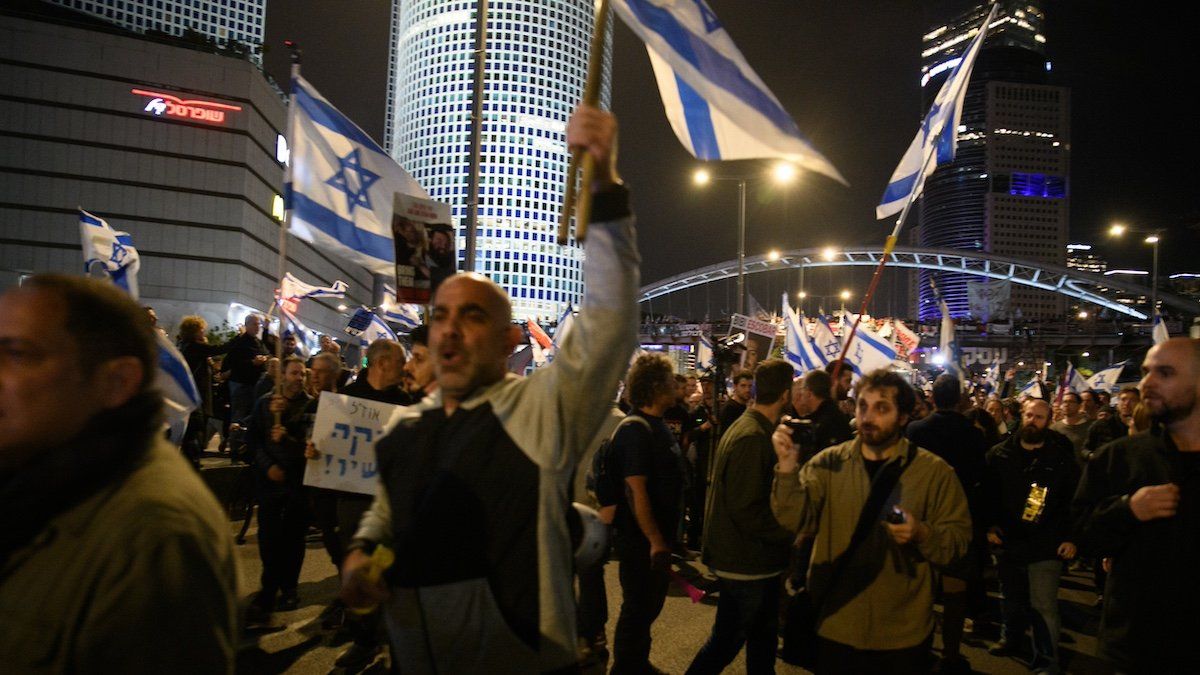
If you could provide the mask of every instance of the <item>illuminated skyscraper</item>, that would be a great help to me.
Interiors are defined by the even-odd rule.
[[[136,32],[158,31],[175,36],[183,36],[187,30],[209,38],[220,44],[242,43],[253,48],[249,57],[257,63],[261,63],[261,54],[258,50],[264,39],[266,0],[46,0],[51,3],[83,12]]]
[[[491,277],[510,293],[516,318],[557,318],[568,304],[578,301],[582,293],[582,249],[573,242],[562,248],[554,242],[569,156],[565,145],[565,124],[574,106],[583,97],[594,18],[593,0],[493,1],[489,3],[487,56],[475,270]],[[386,146],[399,163],[437,200],[450,204],[457,234],[459,266],[463,267],[469,174],[476,2],[472,0],[394,0]],[[601,105],[608,108],[611,65],[611,34],[606,37]]]
[[[973,70],[958,133],[958,151],[954,163],[940,167],[926,182],[916,237],[920,246],[986,251],[1059,266],[1066,264],[1069,201],[1070,109],[1069,89],[1048,84],[1051,66],[1045,55],[1044,15],[1037,0],[1004,0]],[[927,108],[991,7],[982,4],[931,30],[923,39],[922,88]],[[1013,312],[1025,318],[1062,316],[1066,307],[1062,295],[1013,285],[1010,303]],[[955,317],[969,314],[968,284],[980,282],[966,274],[938,274],[938,285]],[[919,273],[919,315],[924,320],[934,319],[939,313],[930,291],[926,271]]]

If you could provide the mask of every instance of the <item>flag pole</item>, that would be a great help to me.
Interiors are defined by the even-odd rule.
[[[285,45],[290,51],[291,65],[288,114],[287,118],[286,137],[290,153],[284,167],[284,198],[285,202],[284,219],[279,231],[279,254],[277,268],[278,287],[281,291],[286,271],[287,232],[290,230],[293,212],[292,177],[294,163],[291,154],[295,147],[297,107],[295,89],[300,73],[301,51],[296,43],[290,40],[285,40]],[[282,396],[283,374],[283,341],[282,337],[283,319],[280,315],[280,329],[276,335],[275,358],[279,364],[274,380],[274,396]],[[274,416],[276,425],[281,425],[282,415],[279,411]],[[271,312],[275,303],[283,298],[272,298]]]
[[[559,245],[567,245],[571,213],[575,210],[576,220],[576,242],[583,242],[586,238],[591,206],[591,186],[595,169],[593,156],[584,149],[572,149],[567,173],[563,207],[561,211],[557,239]],[[596,14],[589,55],[588,74],[582,104],[592,106],[597,104],[602,76],[604,38],[606,33],[610,15],[608,0],[596,0]],[[576,177],[577,170],[582,171],[577,184]]]
[[[475,271],[478,221],[481,159],[481,141],[483,122],[488,7],[488,0],[477,0],[476,4],[474,64],[471,128],[471,148],[465,236],[464,271],[469,272]]]
[[[862,318],[866,314],[869,303],[877,287],[887,261],[895,246],[904,223],[917,197],[917,187],[921,185],[921,181],[919,177],[897,220],[893,230],[886,240],[882,256],[875,270],[867,291],[863,298],[858,315],[852,326],[849,336],[843,340],[842,350],[832,374],[833,382],[837,382],[851,343],[855,336]],[[923,176],[931,161],[936,155],[935,151],[927,154],[918,176]]]

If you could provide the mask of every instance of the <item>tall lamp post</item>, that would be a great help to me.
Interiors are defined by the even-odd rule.
[[[714,176],[708,170],[700,168],[693,175],[693,182],[698,186],[703,187],[714,181],[733,181],[738,183],[738,253],[737,302],[736,306],[738,314],[745,314],[745,247],[746,225],[746,189],[748,183],[758,180],[761,176],[754,175]],[[782,186],[791,183],[797,175],[797,168],[789,162],[778,162],[772,170],[773,180]]]
[[[1114,224],[1107,230],[1110,237],[1119,238],[1127,232],[1133,232],[1145,234],[1144,243],[1152,245],[1153,249],[1153,257],[1151,277],[1151,320],[1157,311],[1158,262],[1159,258],[1159,245],[1164,229],[1142,229],[1132,228],[1123,224]]]

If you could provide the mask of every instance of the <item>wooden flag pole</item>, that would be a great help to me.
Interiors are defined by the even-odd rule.
[[[577,242],[585,241],[590,218],[591,200],[591,189],[595,168],[594,157],[584,149],[579,148],[572,150],[567,173],[563,207],[561,212],[557,240],[560,246],[568,243],[571,213],[575,211],[576,227],[575,237]],[[595,106],[598,101],[602,75],[604,39],[610,16],[608,0],[597,0],[594,30],[590,47],[588,73],[583,100],[584,105]],[[577,184],[576,179],[577,169],[581,173]]]

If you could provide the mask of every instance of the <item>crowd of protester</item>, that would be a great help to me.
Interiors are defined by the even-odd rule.
[[[191,315],[180,323],[177,342],[202,394],[178,451],[163,437],[161,400],[154,389],[156,316],[97,280],[40,274],[0,296],[0,652],[12,672],[232,672],[239,632],[268,626],[300,603],[298,581],[312,531],[340,575],[340,597],[321,614],[321,627],[348,636],[336,666],[355,673],[388,649],[393,670],[418,673],[570,673],[610,660],[612,673],[653,673],[651,634],[679,565],[699,561],[715,580],[716,619],[687,672],[721,673],[743,649],[749,673],[773,672],[779,657],[821,673],[970,671],[960,647],[964,633],[998,623],[992,654],[1018,657],[1035,673],[1061,671],[1059,588],[1067,564],[1096,577],[1100,656],[1120,673],[1190,671],[1200,592],[1191,579],[1200,561],[1200,341],[1178,338],[1152,347],[1143,359],[1141,380],[1118,391],[1013,397],[1011,372],[996,389],[946,373],[921,389],[888,369],[855,375],[838,363],[796,378],[791,364],[770,358],[720,381],[711,373],[679,374],[664,355],[635,354],[638,260],[629,196],[615,171],[615,118],[582,106],[567,125],[570,145],[588,149],[597,162],[582,311],[549,365],[525,377],[507,372],[507,358],[524,339],[503,289],[481,274],[455,274],[438,288],[426,324],[401,343],[377,339],[366,351],[365,365],[346,363],[332,337],[305,362],[292,335],[271,336],[254,314],[228,342],[209,345],[205,320]],[[399,420],[376,446],[380,486],[373,497],[303,485],[305,464],[321,455],[309,438],[323,391],[405,406]],[[247,606],[240,607],[230,523],[194,468],[212,436],[254,476],[262,576]],[[606,537],[610,531],[621,596],[611,649],[607,642]],[[934,652],[935,603],[941,603],[941,650]],[[1001,611],[991,612],[988,589],[997,579]],[[595,564],[580,554],[589,540],[601,551]]]

